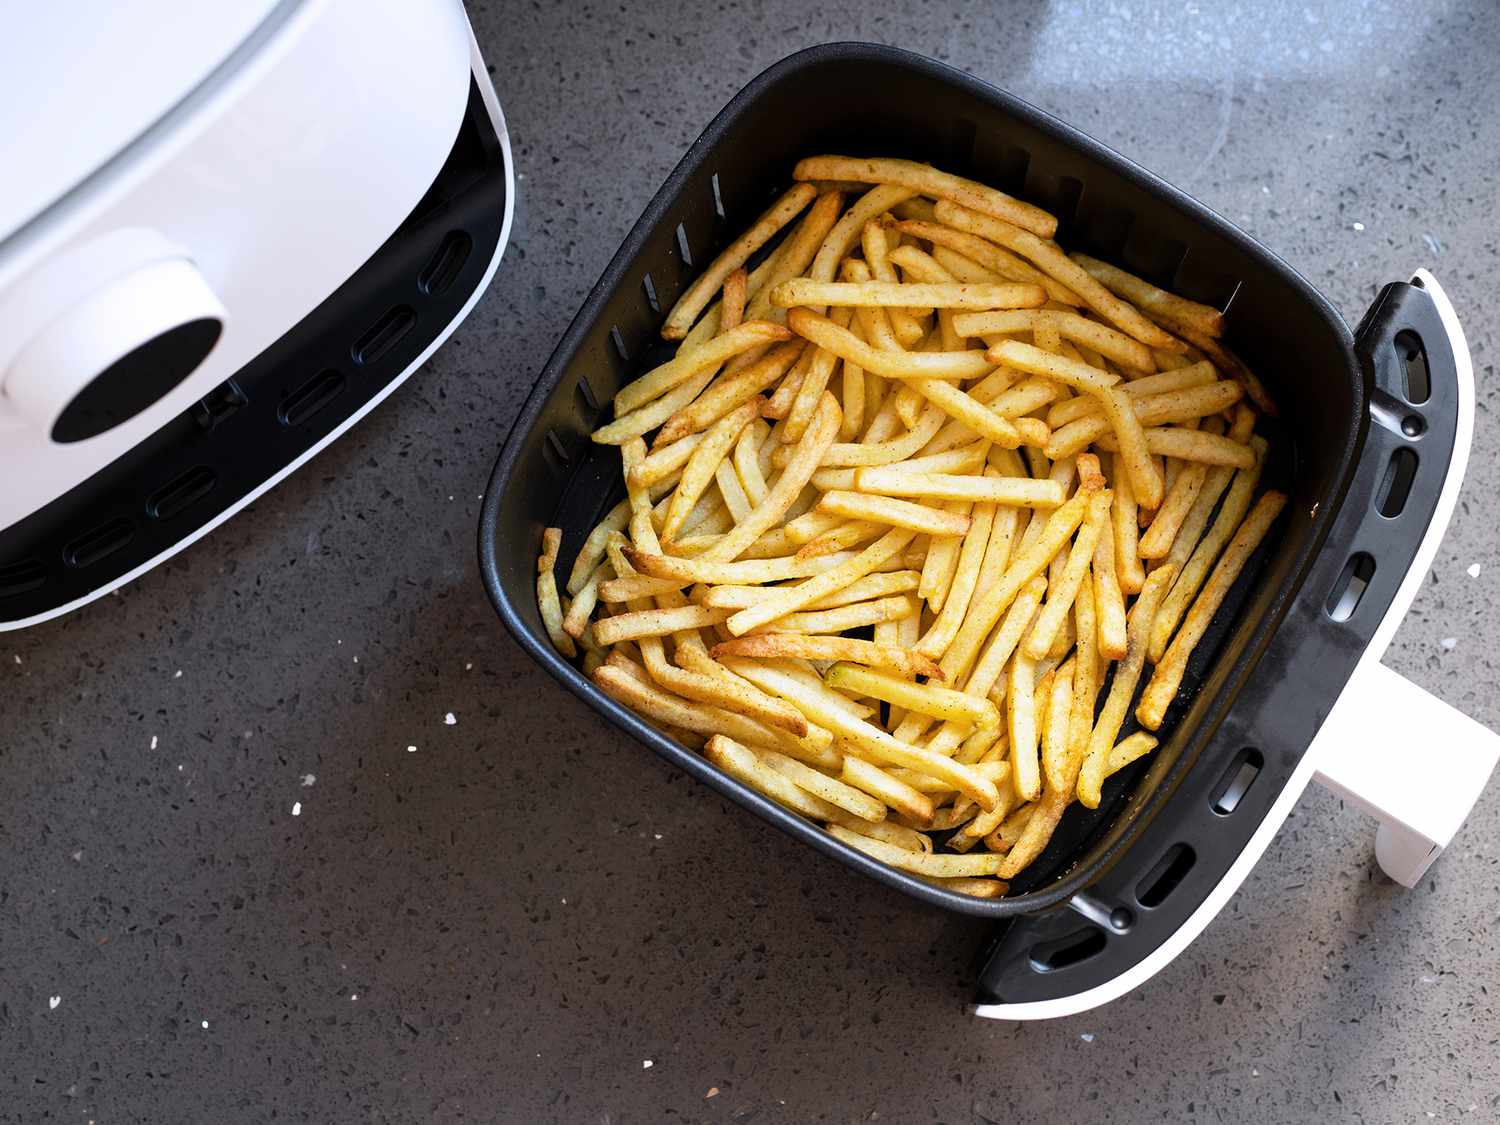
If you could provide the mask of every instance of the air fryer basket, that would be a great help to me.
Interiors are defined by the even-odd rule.
[[[551,356],[503,449],[485,497],[479,544],[482,575],[498,613],[521,645],[574,693],[676,765],[777,826],[871,877],[929,903],[968,914],[1014,920],[997,932],[981,991],[1025,1001],[1108,979],[1153,951],[1205,899],[1270,809],[1346,681],[1416,552],[1442,484],[1455,431],[1453,359],[1430,297],[1412,284],[1388,285],[1354,338],[1326,299],[1270,252],[1189,197],[1066,125],[968,75],[904,51],[860,43],[809,48],[768,69],[721,111],[653,198]],[[1062,244],[1120,264],[1158,284],[1227,311],[1229,341],[1261,375],[1280,405],[1270,483],[1289,491],[1290,504],[1195,656],[1157,752],[1110,779],[1099,809],[1070,808],[1050,846],[1000,900],[978,900],[948,892],[875,862],[722,773],[608,698],[551,648],[534,602],[535,559],[543,526],[562,527],[564,570],[598,517],[620,497],[618,450],[588,441],[617,389],[668,354],[657,333],[665,311],[707,261],[784,187],[797,158],[820,152],[906,156],[977,178],[1054,212]],[[1390,492],[1387,470],[1397,449],[1421,450],[1402,504],[1393,515],[1375,510],[1376,492]],[[1408,358],[1430,374],[1427,400],[1408,392]]]

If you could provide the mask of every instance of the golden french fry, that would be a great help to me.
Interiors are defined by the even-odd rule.
[[[1001,865],[1002,857],[988,853],[971,855],[929,854],[910,851],[875,840],[832,824],[826,830],[841,841],[890,866],[906,871],[931,877],[972,877],[996,874]]]
[[[1047,301],[1046,291],[1037,285],[1012,282],[981,284],[954,282],[945,283],[853,282],[822,282],[801,278],[780,282],[771,293],[771,302],[777,307],[817,306],[906,308],[915,307],[976,310],[989,309],[1037,308]]]
[[[718,466],[729,454],[744,428],[759,415],[763,400],[756,398],[742,404],[712,425],[690,455],[677,488],[673,495],[660,531],[661,540],[670,542],[683,527],[688,515],[712,482]]]
[[[556,586],[555,571],[561,540],[561,529],[553,527],[544,529],[542,537],[542,550],[537,563],[538,575],[536,587],[539,611],[545,628],[554,646],[565,656],[570,658],[576,655],[577,650],[572,637],[564,628],[564,613]]]
[[[776,346],[760,359],[730,374],[722,375],[691,403],[673,414],[663,425],[656,439],[657,448],[641,468],[648,482],[653,479],[651,465],[653,460],[677,444],[709,426],[780,379],[797,360],[805,346],[801,340],[793,340]]]
[[[1239,385],[1228,381],[1217,381],[1141,397],[1131,396],[1121,388],[1139,425],[1156,427],[1166,423],[1187,421],[1216,413],[1234,404],[1244,394]],[[1076,452],[1092,442],[1099,441],[1114,427],[1101,397],[1095,395],[1093,400],[1101,409],[1086,413],[1055,430],[1048,444],[1048,456],[1058,457]]]
[[[866,371],[891,379],[939,378],[952,380],[983,377],[995,366],[983,352],[975,350],[956,352],[921,352],[887,351],[873,347],[848,329],[839,327],[834,321],[809,309],[800,307],[787,310],[787,323],[791,331],[847,361],[851,360]]]
[[[1168,555],[1182,524],[1204,485],[1209,467],[1202,463],[1191,463],[1181,470],[1172,484],[1145,534],[1139,538],[1138,552],[1142,559],[1161,559]]]
[[[791,757],[772,750],[761,749],[754,752],[762,763],[792,782],[800,789],[867,822],[878,822],[886,817],[886,808],[884,804],[852,786],[824,774]]]
[[[1072,717],[1075,700],[1075,677],[1076,661],[1071,659],[1055,670],[1048,694],[1045,699],[1046,715],[1041,751],[1042,771],[1045,791],[1071,790],[1073,780],[1069,774],[1072,732]]]
[[[839,663],[829,669],[824,678],[829,688],[878,699],[946,721],[964,722],[987,729],[997,729],[999,724],[998,710],[988,700],[978,699],[955,690],[930,684],[918,684],[878,670],[847,663]]]
[[[682,294],[669,312],[661,330],[662,337],[670,340],[682,338],[715,294],[744,264],[751,256],[811,203],[818,192],[810,184],[799,183],[792,186],[747,230],[713,259],[694,283]],[[743,310],[743,295],[740,306]]]
[[[1069,614],[1080,587],[1087,576],[1091,562],[1095,559],[1097,545],[1108,525],[1113,497],[1109,490],[1092,492],[1086,516],[1057,579],[1049,584],[1047,598],[1022,648],[1030,659],[1038,661],[1046,657],[1058,633]]]
[[[968,312],[954,315],[954,328],[961,336],[968,337],[1043,331],[1087,345],[1098,354],[1149,377],[1157,369],[1150,349],[1140,342],[1109,326],[1070,311],[1033,309],[1016,309],[990,312]]]
[[[791,334],[783,325],[757,320],[747,322],[697,348],[685,351],[620,389],[614,400],[615,415],[620,418],[656,399],[706,369],[716,368],[727,360],[752,347],[789,339]]]
[[[1071,463],[1073,471],[1078,475],[1080,489],[1093,493],[1104,490],[1108,485],[1099,458],[1091,453],[1079,454]],[[1054,464],[1054,471],[1060,470],[1070,476],[1066,467],[1068,463],[1066,459]],[[1066,488],[1067,481],[1062,482]]]
[[[972,508],[970,532],[964,537],[956,552],[951,577],[946,579],[938,603],[928,602],[939,614],[915,647],[915,651],[941,657],[957,632],[976,589],[995,523],[997,506],[990,503],[978,503]],[[948,541],[942,541],[929,554],[929,559]]]
[[[1093,602],[1097,623],[1097,650],[1103,658],[1110,661],[1124,659],[1127,643],[1125,605],[1113,553],[1113,537],[1100,535],[1096,543],[1092,567]]]
[[[1119,299],[1052,243],[1000,217],[979,213],[955,202],[940,199],[934,210],[938,221],[989,240],[1033,262],[1037,267],[1075,292],[1096,312],[1128,335],[1145,344],[1171,351],[1182,349],[1177,341],[1131,305]]]
[[[1120,385],[1122,391],[1137,400],[1156,395],[1211,384],[1218,381],[1217,374],[1212,365],[1205,360],[1139,378]],[[1097,399],[1087,395],[1080,395],[1071,399],[1057,403],[1049,409],[1046,421],[1054,429],[1058,429],[1082,417],[1099,414],[1100,407]]]
[[[911,785],[854,754],[844,754],[840,772],[840,780],[868,794],[910,820],[923,825],[929,824],[935,811],[932,799]],[[866,829],[864,825],[856,826],[837,818],[836,823],[911,850],[932,852],[931,841],[917,832],[904,839],[891,839]],[[896,826],[885,820],[879,824],[895,830]]]
[[[1139,505],[1154,510],[1161,504],[1164,486],[1162,476],[1150,458],[1143,428],[1133,408],[1130,398],[1119,391],[1112,388],[1104,391],[1098,397],[1109,425],[1113,429],[1118,442],[1125,476],[1129,478],[1131,490]]]
[[[1269,490],[1256,503],[1234,534],[1175,637],[1157,665],[1137,708],[1136,715],[1142,726],[1152,730],[1158,729],[1168,707],[1175,698],[1193,650],[1206,632],[1209,624],[1249,559],[1266,535],[1287,502],[1286,494]]]
[[[787,415],[780,437],[783,444],[793,444],[801,438],[810,423],[835,368],[840,361],[838,356],[824,349],[814,349],[803,379]],[[851,319],[850,311],[846,309],[835,310],[833,321],[836,325],[847,326]]]
[[[1256,458],[1251,446],[1238,443],[1226,436],[1173,426],[1159,426],[1143,431],[1145,446],[1149,454],[1186,461],[1243,468],[1251,468]],[[1105,450],[1114,450],[1119,446],[1110,436],[1099,438],[1098,447]]]
[[[909,472],[902,466],[861,468],[855,475],[856,487],[862,492],[891,496],[912,496],[948,500],[965,500],[1013,506],[1047,509],[1059,507],[1065,499],[1064,489],[1054,481],[1007,477],[981,477],[952,474]]]
[[[1158,740],[1155,736],[1145,731],[1136,731],[1117,744],[1108,754],[1105,769],[1105,777],[1107,778],[1156,748]]]
[[[775,267],[768,274],[762,287],[754,294],[746,312],[747,318],[766,318],[778,323],[784,320],[784,311],[774,308],[770,301],[770,292],[779,282],[805,273],[829,235],[835,228],[843,202],[842,192],[826,191],[818,196],[796,227],[777,250]]]
[[[896,570],[882,573],[873,573],[809,604],[806,608],[814,610],[834,608],[838,606],[917,589],[919,573],[911,570]],[[779,587],[715,585],[703,588],[701,595],[694,593],[697,603],[720,608],[743,609],[774,596]]]
[[[986,899],[1003,897],[1009,889],[1009,883],[997,879],[956,877],[942,878],[923,875],[924,880],[940,888],[977,898]]]
[[[822,695],[788,675],[783,666],[757,663],[740,658],[725,658],[729,667],[752,682],[798,706],[808,718],[855,746],[860,752],[887,764],[906,767],[928,775],[951,785],[987,810],[993,807],[999,796],[994,784],[974,770],[926,748],[904,743],[879,728],[824,700]]]
[[[749,275],[742,266],[731,271],[724,279],[720,304],[720,332],[731,330],[743,322],[745,309],[749,298]]]
[[[969,531],[971,521],[969,517],[938,508],[896,499],[883,495],[873,495],[862,492],[830,491],[823,494],[816,506],[816,510],[837,514],[853,519],[872,521],[936,536],[962,536]]]
[[[1006,339],[996,344],[985,353],[986,358],[991,362],[1069,385],[1083,391],[1103,392],[1120,381],[1119,376],[1067,357],[1053,354],[1021,341]]]
[[[982,184],[909,160],[849,157],[827,155],[806,158],[798,162],[793,171],[793,179],[801,181],[826,179],[898,185],[919,194],[960,203],[984,215],[993,216],[1015,224],[1041,238],[1051,238],[1056,232],[1057,220],[1046,211]]]
[[[938,506],[944,511],[971,519],[971,529],[963,538],[943,537],[934,540],[925,558],[917,593],[934,613],[940,612],[944,603],[958,563],[961,547],[974,535],[988,535],[988,525],[980,529],[975,506],[965,501],[943,501]]]
[[[913,189],[896,184],[882,183],[865,192],[831,229],[818,250],[807,273],[812,279],[826,281],[833,280],[840,265],[859,242],[867,224],[890,209],[910,200],[916,193]]]
[[[773,626],[762,626],[761,630],[811,634],[834,633],[890,621],[900,621],[907,618],[915,618],[919,610],[919,601],[908,595],[898,595],[870,601],[850,604],[833,609],[789,613],[777,618]]]
[[[779,588],[772,597],[737,612],[725,622],[730,632],[737,637],[797,610],[848,585],[870,573],[906,548],[916,533],[906,529],[894,528],[851,560],[795,586]]]
[[[941,224],[931,219],[907,219],[894,224],[897,231],[928,242],[933,246],[932,259],[942,268],[958,279],[986,281],[997,277],[1040,284],[1047,292],[1050,299],[1066,305],[1081,306],[1085,303],[1074,291],[1011,252],[975,235]],[[892,253],[892,260],[906,268],[911,261],[919,270],[922,265],[904,254],[902,249]]]
[[[1119,455],[1114,456],[1114,502],[1112,516],[1113,551],[1118,580],[1122,592],[1127,595],[1137,595],[1145,582],[1145,571],[1139,556],[1139,512],[1128,474]]]
[[[594,630],[596,640],[601,645],[608,646],[623,640],[630,640],[650,636],[659,636],[683,630],[713,625],[726,620],[730,611],[694,605],[686,605],[675,609],[658,609],[627,612],[596,622]]]
[[[1149,315],[1158,315],[1180,325],[1185,325],[1215,337],[1222,336],[1224,332],[1224,318],[1218,310],[1167,292],[1124,270],[1081,253],[1074,253],[1069,256],[1091,276],[1115,294],[1127,300]]]
[[[896,647],[848,637],[776,633],[764,633],[730,640],[716,645],[711,652],[715,659],[721,656],[740,656],[772,659],[793,658],[847,662],[886,670],[908,678],[919,675],[941,680],[943,674],[935,663],[920,654]]]
[[[1006,702],[1012,771],[1016,793],[1023,800],[1035,800],[1041,792],[1040,765],[1038,755],[1038,736],[1035,711],[1035,661],[1025,653],[1024,646],[1011,656]],[[973,835],[987,834],[974,831]]]
[[[1131,611],[1128,626],[1127,652],[1116,668],[1108,696],[1090,737],[1087,754],[1080,769],[1077,785],[1077,797],[1086,807],[1097,808],[1111,750],[1128,711],[1143,669],[1152,621],[1159,605],[1174,576],[1170,566],[1162,566],[1151,572]]]
[[[704,756],[730,776],[802,815],[818,819],[826,819],[837,812],[837,807],[800,787],[791,779],[767,764],[751,749],[721,734],[712,734],[703,751]]]
[[[595,572],[605,556],[605,546],[611,533],[621,532],[627,526],[630,516],[630,506],[628,500],[622,500],[611,509],[590,532],[579,552],[566,585],[569,594],[576,595]]]

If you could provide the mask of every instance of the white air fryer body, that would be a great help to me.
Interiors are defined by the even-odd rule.
[[[31,8],[11,20],[0,50],[0,142],[8,173],[0,179],[0,535],[110,467],[259,356],[358,272],[423,199],[449,156],[476,86],[505,156],[504,226],[481,280],[428,348],[371,402],[206,524],[184,521],[181,539],[123,575],[101,568],[98,586],[45,611],[17,617],[0,600],[0,630],[61,613],[139,573],[227,517],[347,428],[411,372],[467,312],[492,275],[508,234],[512,194],[505,126],[459,0],[136,0],[129,4],[86,0]]]

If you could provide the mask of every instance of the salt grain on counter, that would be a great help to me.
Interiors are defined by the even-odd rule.
[[[1459,640],[1455,637],[1445,637],[1440,642],[1440,647],[1445,651],[1451,651],[1455,649]]]
[[[295,802],[292,807],[291,815],[295,817],[300,816],[302,807],[300,802]]]
[[[1467,569],[1467,573],[1470,578],[1477,578],[1481,575],[1482,567],[1480,563],[1473,563]]]
[[[1364,224],[1360,222],[1354,222],[1352,225],[1353,230],[1358,231],[1363,231],[1365,228]]]
[[[302,776],[301,781],[302,787],[312,787],[316,781],[316,775],[310,773]]]
[[[61,1001],[61,996],[51,996],[48,1001],[49,1005],[49,1010],[55,1010],[59,1005]]]
[[[417,745],[408,745],[406,749],[408,753],[417,753]]]
[[[182,670],[178,669],[174,674],[173,679],[179,679],[183,676]]]
[[[157,749],[158,745],[158,736],[152,735],[150,743],[150,749],[153,750]]]
[[[643,1069],[647,1069],[651,1068],[654,1064],[652,1060],[648,1059],[642,1061],[642,1065]]]
[[[1082,1033],[1079,1038],[1086,1043],[1092,1043],[1095,1039],[1095,1035],[1091,1033]]]
[[[209,1026],[208,1020],[201,1020],[201,1027],[206,1030]]]
[[[452,712],[445,713],[444,721],[445,725],[451,726],[456,725],[457,721],[455,714]]]

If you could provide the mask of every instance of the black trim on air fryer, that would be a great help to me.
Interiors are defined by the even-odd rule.
[[[472,76],[468,102],[454,145],[433,182],[405,220],[351,277],[282,337],[189,409],[73,489],[0,533],[0,621],[25,620],[82,598],[155,558],[230,508],[356,413],[403,372],[453,320],[482,280],[498,245],[504,221],[506,181],[503,148]]]
[[[892,888],[953,911],[1004,919],[1057,906],[1127,863],[1143,876],[1159,857],[1134,850],[1143,831],[1170,812],[1185,780],[1206,773],[1216,782],[1224,767],[1216,738],[1298,596],[1319,604],[1326,590],[1305,591],[1305,580],[1342,503],[1364,435],[1369,380],[1360,370],[1347,328],[1325,299],[1277,257],[1194,200],[1073,129],[977,79],[905,51],[862,44],[834,44],[801,52],[771,67],[736,96],[697,140],[648,205],[548,360],[497,461],[482,511],[479,539],[481,575],[499,616],[521,646],[573,693],[678,767],[787,832]],[[1230,340],[1255,361],[1295,355],[1315,365],[1292,376],[1283,363],[1259,363],[1277,392],[1327,408],[1296,412],[1317,433],[1316,447],[1298,451],[1290,437],[1272,444],[1281,459],[1269,483],[1296,482],[1309,501],[1282,519],[1273,562],[1252,566],[1204,644],[1183,694],[1168,715],[1173,731],[1156,755],[1110,779],[1099,811],[1071,810],[1053,846],[1016,882],[1008,899],[982,901],[944,891],[870,859],[732,779],[609,699],[551,648],[534,605],[534,561],[543,524],[562,524],[564,567],[596,517],[617,498],[618,453],[587,441],[610,389],[666,355],[656,335],[662,312],[714,251],[783,188],[793,160],[816,151],[884,152],[898,135],[909,154],[977,173],[1060,214],[1063,243],[1114,258],[1197,299],[1229,304]],[[860,99],[857,118],[833,121],[840,89]],[[1274,797],[1286,780],[1268,769],[1258,783],[1257,799]],[[1310,718],[1300,740],[1285,739],[1284,753],[1300,757],[1318,724]],[[1333,695],[1304,700],[1320,722]],[[1230,269],[1259,280],[1243,287]]]
[[[1024,1003],[1073,995],[1116,978],[1150,954],[1179,929],[1225,875],[1281,793],[1383,619],[1420,548],[1451,466],[1458,416],[1457,368],[1449,340],[1431,295],[1407,283],[1387,285],[1362,322],[1354,347],[1373,381],[1369,428],[1351,483],[1322,551],[1253,674],[1233,692],[1200,762],[1222,764],[1221,768],[1197,768],[1182,779],[1170,802],[1132,844],[1130,853],[1065,905],[1002,925],[985,952],[979,987],[981,1003]],[[1361,553],[1372,561],[1375,569],[1346,619],[1336,620],[1329,597],[1348,561]],[[1379,509],[1388,468],[1400,449],[1416,455],[1416,470],[1399,511],[1388,517]],[[1398,339],[1420,341],[1430,379],[1430,395],[1418,403],[1409,398]],[[1262,765],[1231,811],[1222,811],[1225,774],[1248,749]]]

